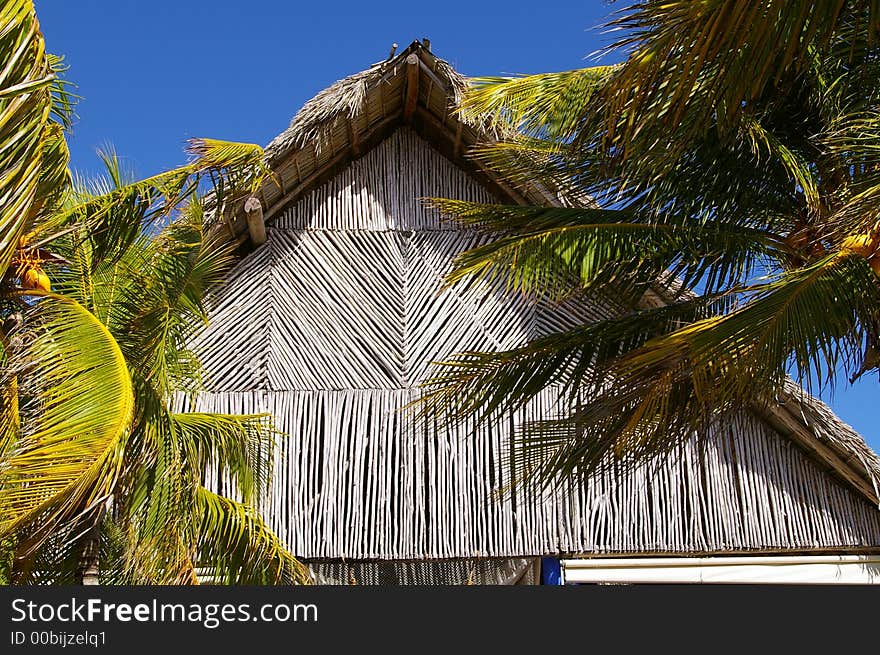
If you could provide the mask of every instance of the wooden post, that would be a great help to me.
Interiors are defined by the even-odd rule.
[[[403,116],[405,122],[410,122],[416,107],[418,97],[419,73],[419,58],[416,53],[412,53],[406,57],[407,71],[407,78],[406,93]]]
[[[248,230],[252,241],[255,246],[259,246],[267,240],[265,226],[264,222],[262,205],[257,197],[251,196],[245,201],[244,208],[247,218]]]

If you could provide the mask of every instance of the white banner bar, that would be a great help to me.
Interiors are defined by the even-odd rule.
[[[564,583],[726,583],[773,584],[880,584],[880,556],[841,555],[837,556],[761,556],[700,557],[600,558],[562,559]]]

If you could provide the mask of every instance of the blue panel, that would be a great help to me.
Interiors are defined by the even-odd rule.
[[[561,565],[559,558],[553,557],[543,557],[541,561],[541,583],[544,585],[563,585]]]

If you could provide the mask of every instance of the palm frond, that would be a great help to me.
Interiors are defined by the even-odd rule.
[[[878,343],[877,245],[880,240],[880,147],[877,140],[880,5],[839,0],[807,4],[721,0],[714,2],[639,2],[610,23],[625,34],[612,48],[628,51],[628,59],[579,88],[591,75],[572,72],[512,80],[485,80],[468,92],[466,115],[492,121],[505,142],[479,145],[471,154],[514,184],[546,186],[572,209],[506,208],[442,201],[433,204],[460,222],[491,235],[492,241],[457,258],[449,283],[473,277],[551,298],[585,287],[595,294],[640,292],[656,281],[678,277],[679,286],[666,296],[691,298],[690,287],[704,295],[686,302],[704,303],[702,311],[658,327],[645,318],[644,339],[625,341],[627,320],[638,326],[634,313],[535,341],[502,353],[463,353],[444,363],[426,389],[425,406],[454,420],[516,410],[550,388],[559,392],[558,416],[524,426],[515,455],[519,467],[545,482],[656,456],[697,432],[704,434],[733,412],[770,401],[790,371],[804,384],[833,385],[836,372],[857,375],[876,365],[867,356]],[[612,205],[618,213],[599,210],[600,203]]]
[[[484,422],[497,413],[514,413],[548,388],[553,388],[562,402],[570,403],[599,392],[607,384],[606,371],[610,363],[629,352],[642,347],[652,338],[669,333],[698,320],[719,314],[733,305],[735,293],[692,298],[657,308],[643,309],[539,338],[512,350],[493,352],[466,352],[435,364],[434,375],[423,384],[424,393],[416,407],[421,418],[440,418],[454,422],[472,418]]]
[[[120,447],[130,425],[133,409],[133,390],[124,358],[112,336],[95,317],[76,302],[56,295],[50,295],[41,299],[28,313],[25,329],[17,334],[6,374],[18,376],[21,420],[18,441],[4,456],[0,472],[0,534],[7,534],[39,514],[47,531],[59,521],[103,499],[112,489],[119,463]]]
[[[130,365],[166,395],[173,390],[197,383],[194,357],[187,347],[195,330],[207,320],[203,299],[207,290],[220,281],[233,262],[232,246],[217,235],[209,236],[204,224],[201,206],[195,201],[188,205],[183,215],[168,225],[146,245],[141,257],[130,262],[135,267],[141,259],[148,265],[133,269],[128,267],[122,272],[126,283],[117,290],[112,299],[113,305],[108,310],[111,328],[119,341]]]
[[[64,56],[47,54],[48,63],[54,77],[50,88],[53,100],[52,120],[66,130],[71,130],[74,118],[74,109],[78,96],[71,92],[72,84],[64,77],[68,69],[64,62]]]
[[[137,581],[155,584],[191,584],[197,582],[197,569],[214,566],[221,570],[253,566],[272,549],[282,549],[276,537],[262,524],[254,507],[267,483],[271,468],[271,431],[266,430],[266,417],[201,414],[168,414],[162,417],[161,410],[142,423],[140,434],[152,452],[148,457],[129,455],[143,464],[132,476],[129,494],[120,499],[119,530],[114,578],[122,583]],[[210,530],[233,529],[211,524],[223,510],[237,514],[223,519],[228,522],[246,522],[247,536],[256,543],[236,545],[242,552],[219,554],[203,543],[202,531],[207,522]],[[216,466],[227,491],[245,500],[240,503],[200,488],[202,472]],[[280,550],[271,555],[282,570],[278,571],[279,579],[261,578],[264,583],[290,581],[284,572],[291,564]],[[209,494],[209,502],[202,499],[203,494]],[[230,563],[235,556],[244,559]],[[206,539],[217,539],[216,533]]]
[[[6,456],[8,451],[17,443],[20,427],[20,420],[17,376],[8,373],[2,380],[2,386],[0,386],[0,462]],[[0,371],[5,370],[7,366],[0,367]]]
[[[760,157],[765,150],[767,157],[777,161],[783,165],[790,176],[793,184],[798,185],[804,195],[807,209],[817,216],[823,211],[820,202],[820,193],[815,175],[803,157],[790,149],[756,120],[751,119],[746,122],[745,131],[755,153]]]
[[[210,467],[216,467],[221,477],[231,485],[231,489],[245,504],[256,504],[267,489],[272,471],[274,439],[275,435],[268,415],[237,415],[189,412],[170,415],[179,434],[187,456],[197,471],[203,471]]]
[[[187,201],[193,199],[203,178],[207,176],[213,180],[214,202],[232,203],[249,193],[270,173],[262,161],[262,150],[256,145],[205,139],[192,139],[188,151],[196,156],[189,164],[136,181],[129,181],[120,169],[118,157],[112,151],[101,154],[108,172],[110,184],[104,183],[90,189],[80,189],[78,195],[61,211],[57,213],[51,227],[44,227],[32,236],[32,240],[42,239],[60,227],[80,223],[85,229],[85,234],[93,243],[93,266],[106,259],[113,263],[140,234],[169,219]]]
[[[263,151],[261,147],[255,144],[234,142],[205,138],[195,138],[188,141],[187,152],[196,157],[191,165],[194,171],[206,172],[226,170],[232,172],[247,172],[258,174],[272,174],[263,161]],[[257,182],[261,180],[258,175]]]
[[[488,125],[491,130],[508,136],[517,133],[556,142],[563,142],[575,135],[581,126],[585,104],[591,102],[593,95],[610,77],[614,70],[613,66],[598,66],[588,68],[510,78],[485,77],[470,79],[470,87],[458,111],[464,120]]]
[[[127,537],[125,527],[108,512],[102,522],[100,534],[99,553],[100,568],[99,573],[99,580],[102,585],[123,585],[135,582],[127,574],[125,566],[125,554],[127,543]]]
[[[95,524],[105,509],[102,505],[96,505],[56,525],[51,534],[46,536],[39,521],[34,521],[28,526],[14,534],[14,549],[11,570],[11,583],[19,585],[72,585],[81,583],[84,547],[90,538]]]
[[[525,426],[519,445],[519,465],[549,485],[557,475],[587,474],[600,468],[617,464],[630,464],[668,453],[671,447],[695,434],[705,434],[731,414],[750,406],[770,404],[790,369],[809,390],[812,380],[831,385],[837,370],[860,370],[867,337],[877,329],[878,293],[876,278],[864,258],[854,255],[832,255],[812,266],[785,275],[753,290],[752,299],[728,314],[712,316],[653,339],[604,366],[601,372],[608,383],[596,392],[587,391],[577,404],[560,418]]]
[[[464,353],[441,364],[436,376],[426,383],[420,414],[456,421],[472,417],[485,422],[500,412],[516,411],[548,389],[556,390],[559,416],[525,424],[518,435],[513,456],[519,478],[553,485],[570,475],[585,475],[610,466],[628,466],[662,455],[694,434],[704,434],[732,413],[755,404],[769,404],[790,370],[809,388],[811,379],[830,385],[837,370],[861,371],[867,338],[876,333],[879,302],[876,277],[864,257],[845,252],[731,295],[700,297],[656,309],[637,312],[532,341],[521,348],[499,353]]]
[[[208,568],[208,573],[213,579],[228,584],[311,584],[311,578],[307,568],[295,559],[277,537],[267,527],[254,509],[218,495],[201,487],[197,495],[201,518],[198,528],[198,562]]]
[[[859,369],[867,337],[878,321],[878,290],[876,277],[863,256],[838,252],[810,266],[789,272],[751,290],[751,297],[738,309],[725,315],[705,319],[647,344],[643,348],[628,355],[615,366],[615,372],[634,378],[651,370],[666,371],[685,361],[695,377],[715,386],[698,388],[703,397],[716,399],[720,404],[756,399],[781,385],[790,366],[800,382],[810,389],[813,379],[822,384],[831,383],[838,368],[850,373]],[[713,377],[723,373],[723,383]]]
[[[6,270],[19,243],[19,238],[30,227],[43,202],[37,193],[41,178],[46,179],[43,159],[47,138],[53,138],[54,132],[49,129],[53,104],[51,87],[54,77],[31,0],[9,0],[0,10],[0,99],[0,176],[0,271]],[[58,150],[57,139],[51,149]]]
[[[493,241],[458,255],[447,282],[453,283],[469,275],[490,281],[503,280],[509,289],[529,293],[544,293],[555,299],[569,293],[573,286],[587,289],[602,286],[606,291],[615,287],[641,290],[664,274],[681,277],[685,286],[701,280],[709,293],[747,276],[760,258],[773,259],[788,248],[782,239],[767,231],[706,220],[699,224],[652,222],[628,211],[584,208],[544,208],[481,204],[439,199],[431,201],[434,206],[465,224],[501,234]]]
[[[606,97],[608,117],[617,116],[623,111],[640,119],[632,122],[620,136],[625,141],[631,141],[636,134],[636,125],[652,124],[656,127],[685,127],[694,135],[704,132],[714,119],[723,131],[736,124],[744,109],[751,106],[772,83],[779,89],[797,80],[799,74],[811,66],[815,50],[833,48],[835,36],[854,33],[876,35],[880,24],[880,8],[871,3],[852,3],[834,0],[795,5],[779,0],[762,3],[734,0],[697,4],[684,0],[669,2],[642,2],[625,11],[612,24],[628,34],[615,46],[633,49],[631,57],[619,71]]]

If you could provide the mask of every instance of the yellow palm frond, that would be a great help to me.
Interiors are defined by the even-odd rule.
[[[49,141],[49,149],[67,151],[57,142],[57,134],[49,128],[53,106],[51,86],[54,76],[31,0],[9,0],[0,10],[0,87],[0,201],[0,272],[6,270],[19,243],[19,238],[28,228],[46,200],[46,193],[39,195],[41,181],[46,181],[43,158]],[[53,173],[47,178],[57,180],[57,167],[53,166]],[[62,154],[61,159],[66,167],[66,159]]]
[[[104,325],[78,303],[58,295],[48,295],[37,302],[27,317],[28,327],[16,334],[7,370],[8,374],[17,376],[22,416],[17,443],[4,454],[0,471],[0,535],[8,534],[39,514],[46,530],[59,521],[104,498],[112,489],[118,469],[122,443],[131,422],[133,410],[133,389],[124,358],[115,341]]]

